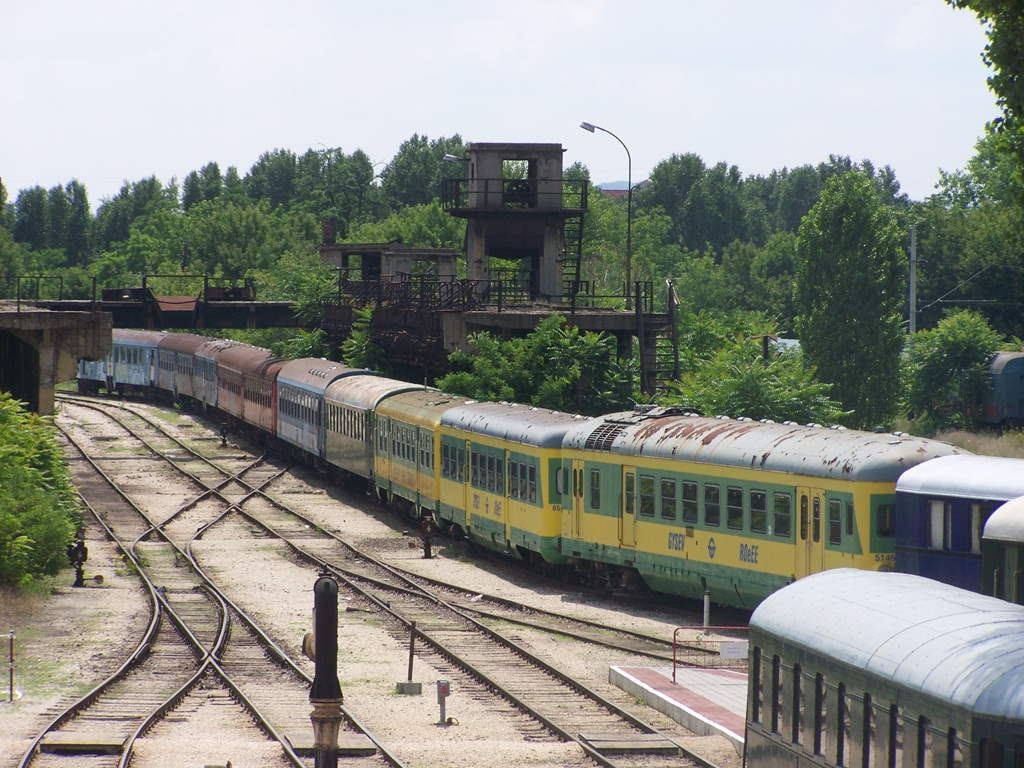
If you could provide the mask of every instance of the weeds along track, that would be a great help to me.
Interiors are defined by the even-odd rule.
[[[87,765],[129,765],[136,741],[145,734],[150,742],[159,729],[150,730],[173,710],[185,718],[208,702],[232,707],[239,732],[251,731],[254,725],[279,746],[283,761],[296,766],[312,765],[308,694],[311,678],[243,611],[225,597],[190,554],[195,529],[194,519],[216,520],[228,513],[248,495],[286,471],[268,466],[260,457],[234,454],[214,460],[173,439],[151,421],[126,409],[85,403],[62,401],[64,421],[74,424],[63,433],[77,454],[69,463],[85,503],[121,551],[126,565],[137,573],[150,599],[150,617],[136,649],[117,672],[64,710],[38,735],[20,766],[66,765],[66,753],[88,754]],[[359,756],[345,758],[352,765],[403,765],[350,715],[342,730]],[[153,495],[154,474],[174,488],[176,480],[186,488]],[[143,461],[145,478],[134,477]],[[148,502],[145,507],[132,497],[137,494]]]

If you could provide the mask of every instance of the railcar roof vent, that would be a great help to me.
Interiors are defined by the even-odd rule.
[[[587,450],[595,450],[606,451],[610,450],[615,439],[625,431],[627,425],[622,423],[604,422],[597,427],[586,439],[584,447]]]

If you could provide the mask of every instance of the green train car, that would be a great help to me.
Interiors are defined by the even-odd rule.
[[[441,417],[441,498],[439,517],[442,526],[487,548],[539,563],[560,564],[566,562],[559,549],[561,529],[561,497],[555,486],[555,474],[561,465],[562,439],[566,433],[588,419],[559,412],[508,403],[472,403],[446,411]]]
[[[749,666],[745,766],[751,768],[1012,768],[1024,763],[1024,607],[913,575],[840,569],[811,576],[775,592],[754,611],[749,626]]]
[[[597,418],[580,424],[565,435],[558,484],[562,497],[561,551],[593,580],[611,587],[637,587],[639,579],[653,591],[699,599],[707,592],[715,603],[750,609],[772,592],[794,580],[829,568],[852,567],[870,570],[893,570],[895,482],[904,469],[934,457],[957,452],[951,445],[908,436],[724,418],[707,418],[663,408],[649,408]]]

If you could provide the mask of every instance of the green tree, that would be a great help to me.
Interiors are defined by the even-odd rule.
[[[615,341],[606,335],[579,332],[577,328],[564,328],[565,318],[553,315],[543,320],[528,336],[504,341],[486,332],[471,335],[472,353],[453,352],[450,357],[452,372],[438,380],[437,386],[447,392],[483,400],[520,402],[558,410],[594,415],[631,408],[637,370],[632,362],[615,359]]]
[[[988,80],[989,89],[994,93],[1002,115],[993,121],[992,128],[1006,141],[1001,145],[1016,159],[1015,193],[1021,200],[1024,187],[1020,184],[1024,167],[1024,12],[1020,0],[946,0],[953,7],[971,9],[986,27],[987,43],[982,54],[983,61],[993,71]]]
[[[289,208],[296,194],[296,178],[298,170],[298,161],[294,152],[282,149],[277,149],[263,153],[250,169],[244,181],[248,195],[254,201],[267,200],[272,209],[281,206]]]
[[[372,310],[356,308],[351,332],[348,338],[342,343],[343,359],[346,365],[355,368],[366,368],[378,371],[386,371],[388,367],[388,360],[386,352],[372,340]]]
[[[408,246],[424,248],[446,248],[461,249],[464,243],[466,222],[450,215],[442,209],[438,201],[434,200],[427,204],[404,207],[379,221],[366,222],[352,228],[348,233],[347,241],[355,243],[379,243],[399,241]]]
[[[81,266],[86,264],[89,259],[89,231],[92,221],[92,217],[86,187],[78,181],[73,179],[65,187],[70,206],[69,214],[66,225],[65,252],[69,266]]]
[[[765,246],[756,253],[750,265],[750,292],[747,298],[749,308],[775,317],[780,331],[784,333],[792,332],[794,325],[793,293],[797,245],[797,238],[795,234],[787,231],[780,231],[771,236]]]
[[[159,211],[172,211],[178,208],[178,190],[174,181],[165,186],[154,176],[134,182],[123,184],[117,195],[110,199],[101,202],[92,225],[91,247],[95,253],[107,250],[111,243],[128,240],[132,223],[144,216],[152,215]]]
[[[15,206],[16,214],[14,236],[16,241],[27,244],[32,250],[40,250],[46,247],[48,230],[47,217],[48,195],[45,189],[40,185],[20,191]]]
[[[897,413],[899,390],[899,361],[904,339],[902,310],[904,306],[906,266],[900,234],[893,211],[882,203],[873,180],[857,169],[829,179],[819,200],[800,225],[794,306],[798,314],[796,322],[797,333],[808,361],[818,369],[818,379],[835,385],[832,394],[852,416],[850,422],[864,428],[889,423]]]
[[[0,585],[17,586],[45,576],[55,575],[68,564],[66,548],[72,540],[80,519],[75,496],[66,465],[51,422],[28,411],[8,393],[0,393]]]
[[[389,204],[396,210],[404,207],[428,204],[441,195],[441,182],[443,178],[463,176],[466,170],[461,163],[455,164],[446,163],[442,160],[446,154],[461,156],[465,153],[465,145],[458,134],[448,138],[443,137],[430,141],[428,137],[415,134],[403,143],[397,153],[381,174],[383,192]]]
[[[805,423],[837,424],[849,415],[838,402],[829,397],[830,385],[815,380],[813,369],[806,365],[799,351],[770,351],[766,359],[763,353],[763,338],[742,334],[719,346],[712,357],[694,371],[685,374],[679,383],[673,383],[672,392],[658,397],[660,404],[679,404],[703,414],[750,418],[754,420],[793,421]]]
[[[339,237],[345,238],[351,226],[381,217],[387,210],[382,189],[374,183],[375,177],[373,163],[360,149],[347,156],[340,148],[318,150],[310,149],[298,160],[295,207],[311,214],[319,220],[331,219],[337,221]]]
[[[904,360],[903,370],[906,383],[906,405],[925,427],[932,430],[960,427],[973,428],[980,413],[983,399],[990,386],[988,363],[1003,342],[1001,335],[991,327],[981,314],[967,310],[950,310],[934,329],[919,331],[911,338]]]

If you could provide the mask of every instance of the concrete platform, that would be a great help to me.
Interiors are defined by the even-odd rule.
[[[651,668],[611,666],[609,670],[609,682],[627,692],[644,700],[646,704],[668,716],[697,735],[721,735],[731,741],[739,754],[743,753],[747,688],[747,675],[744,670],[676,668],[676,683],[672,683],[672,667]]]

